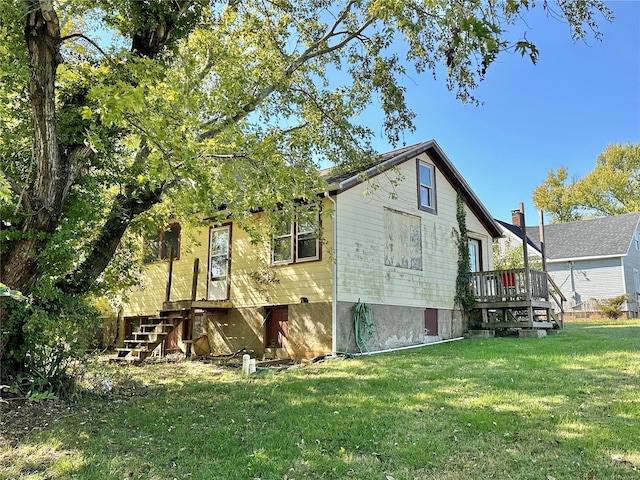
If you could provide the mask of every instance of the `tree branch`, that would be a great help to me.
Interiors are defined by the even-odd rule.
[[[336,32],[337,28],[344,20],[355,1],[351,0],[325,35],[315,42],[294,60],[284,71],[277,81],[265,87],[249,101],[244,104],[236,114],[216,125],[219,119],[206,122],[203,126],[208,129],[201,133],[200,140],[213,138],[227,128],[244,118],[252,112],[267,98],[271,95],[284,80],[289,78],[304,64],[313,59],[336,51],[341,49],[353,40],[361,37],[363,31],[376,21],[375,17],[367,20],[354,31],[344,31]],[[321,46],[335,36],[344,37],[341,41],[334,45],[321,48]]]

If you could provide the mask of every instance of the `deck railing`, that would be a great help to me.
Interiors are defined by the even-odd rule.
[[[475,298],[477,303],[496,302],[510,302],[530,300],[549,300],[549,289],[547,279],[547,273],[533,269],[529,270],[529,280],[527,283],[525,268],[514,269],[491,271],[475,272],[471,273],[471,285],[474,291]],[[526,287],[528,282],[530,290],[530,295],[527,295]]]

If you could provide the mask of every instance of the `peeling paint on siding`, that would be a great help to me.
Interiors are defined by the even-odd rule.
[[[388,208],[384,208],[385,248],[385,254],[384,259],[385,265],[421,271],[423,269],[422,264],[422,249],[421,218],[417,216],[409,214]]]

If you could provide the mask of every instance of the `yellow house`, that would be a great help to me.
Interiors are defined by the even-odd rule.
[[[144,322],[156,316],[155,323],[183,324],[173,343],[184,348],[191,339],[206,336],[207,350],[220,355],[246,351],[257,356],[266,354],[301,359],[330,353],[389,350],[459,337],[466,327],[461,314],[454,309],[455,284],[458,264],[456,202],[458,191],[464,197],[472,271],[492,270],[492,240],[501,235],[500,228],[435,141],[429,141],[383,154],[365,170],[327,177],[329,186],[322,196],[322,208],[317,219],[323,233],[320,241],[314,225],[302,223],[284,226],[267,246],[252,245],[249,236],[233,222],[217,225],[185,235],[176,224],[157,245],[157,260],[167,256],[167,246],[172,244],[178,253],[172,262],[158,261],[148,264],[144,284],[130,294],[130,302],[123,315],[131,322],[143,325],[123,352],[145,357],[144,351],[159,343],[143,342],[161,330]],[[170,292],[166,292],[169,265],[172,271]],[[169,325],[157,340],[174,328]],[[199,268],[194,270],[195,259],[199,259]]]

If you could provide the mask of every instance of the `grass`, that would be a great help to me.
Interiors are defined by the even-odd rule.
[[[0,446],[0,478],[43,479],[308,479],[518,479],[545,480],[578,479],[591,480],[640,478],[640,320],[570,324],[562,334],[541,339],[504,338],[454,342],[406,351],[301,366],[284,371],[265,371],[246,378],[237,371],[198,362],[152,363],[137,367],[96,364],[94,372],[118,387],[107,396],[87,395],[74,404],[61,407],[41,425],[12,445]],[[129,396],[113,394],[127,381]]]

